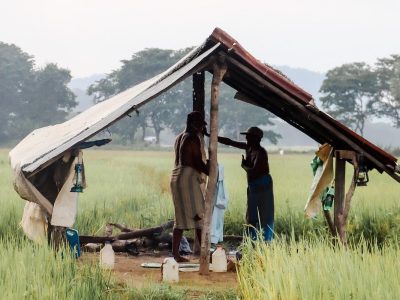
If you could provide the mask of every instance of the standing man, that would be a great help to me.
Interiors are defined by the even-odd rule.
[[[247,143],[235,141],[225,137],[218,137],[218,141],[223,144],[235,147],[246,151],[246,156],[242,156],[241,167],[246,171],[248,184],[247,193],[247,211],[246,215],[247,223],[250,225],[249,232],[253,240],[257,238],[255,230],[261,228],[263,232],[264,241],[271,241],[273,237],[274,217],[274,206],[273,183],[269,168],[267,151],[259,144],[263,136],[263,131],[257,127],[251,127],[245,132],[241,132],[246,138]]]
[[[202,221],[204,213],[204,196],[201,187],[203,182],[202,173],[208,175],[209,171],[207,166],[202,159],[201,142],[201,135],[206,124],[203,116],[200,112],[194,111],[187,115],[187,123],[185,131],[177,136],[174,147],[175,151],[175,165],[172,172],[170,184],[175,211],[175,222],[173,232],[172,252],[174,257],[177,262],[186,262],[189,260],[179,255],[179,246],[183,234],[183,230],[196,229],[196,235],[200,241],[201,237]]]

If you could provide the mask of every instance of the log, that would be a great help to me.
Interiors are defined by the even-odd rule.
[[[138,240],[136,239],[132,239],[134,240],[117,240],[111,243],[112,247],[115,252],[128,252],[132,254],[138,254],[137,247],[138,249]],[[131,249],[132,250],[136,250],[136,253],[132,253]]]
[[[159,234],[166,230],[167,229],[172,228],[174,224],[174,220],[168,222],[157,227],[148,228],[146,229],[142,229],[126,233],[121,234],[117,236],[116,235],[117,239],[123,240],[130,239],[147,236],[150,236],[154,234]]]
[[[130,232],[138,230],[135,228],[130,228],[125,225],[116,223],[110,223],[108,224],[117,228],[122,232]]]
[[[113,231],[113,227],[109,224],[106,224],[105,233],[106,236],[112,236]]]
[[[174,221],[169,221],[169,222],[161,225],[157,227],[142,229],[130,232],[123,233],[115,236],[88,236],[80,235],[80,244],[93,243],[104,243],[108,241],[111,242],[118,240],[127,240],[147,236],[151,236],[155,234],[159,234],[168,229],[173,227]]]
[[[200,275],[209,275],[209,261],[210,257],[209,253],[210,243],[210,227],[212,211],[212,202],[217,180],[217,158],[218,136],[218,109],[219,87],[223,77],[227,70],[224,56],[220,56],[218,63],[215,63],[213,67],[213,76],[211,90],[210,121],[209,159],[210,163],[209,175],[206,192],[205,201],[205,213],[204,213],[200,254]]]
[[[134,240],[117,240],[112,242],[111,245],[114,251],[117,252],[128,252],[131,254],[137,254],[138,252],[137,250],[139,241],[136,239],[132,239]],[[86,252],[98,252],[102,249],[102,244],[100,243],[89,243],[82,246],[82,250]]]
[[[224,241],[241,241],[243,240],[243,236],[235,235],[224,235],[223,238]]]

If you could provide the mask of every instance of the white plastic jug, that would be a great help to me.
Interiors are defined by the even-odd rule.
[[[217,245],[217,247],[213,254],[212,255],[212,271],[215,272],[226,272],[227,270],[227,259],[225,251],[222,247],[221,245]]]
[[[104,247],[101,249],[100,254],[100,266],[105,269],[112,269],[114,268],[115,258],[115,254],[110,243],[111,242],[106,242]]]
[[[162,281],[165,282],[179,282],[179,265],[175,260],[175,259],[171,257],[169,258],[164,259],[162,266]]]

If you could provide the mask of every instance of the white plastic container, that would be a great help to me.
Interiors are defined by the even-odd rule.
[[[222,247],[221,245],[218,245],[215,251],[213,252],[212,257],[212,271],[215,272],[226,272],[227,270],[227,257],[225,251]]]
[[[115,260],[115,254],[110,243],[111,242],[106,242],[104,247],[100,250],[100,266],[104,269],[112,269],[114,268]]]
[[[175,260],[175,259],[171,257],[169,258],[165,258],[163,262],[161,270],[162,274],[162,281],[165,282],[179,282],[179,265]]]

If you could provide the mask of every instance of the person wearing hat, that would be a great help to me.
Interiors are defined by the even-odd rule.
[[[269,242],[273,239],[274,216],[274,207],[273,184],[272,178],[270,174],[267,151],[262,147],[260,143],[263,136],[263,131],[257,127],[249,127],[246,132],[241,132],[246,138],[246,142],[235,141],[225,137],[218,137],[218,142],[226,145],[245,150],[245,156],[242,155],[241,167],[246,171],[248,184],[247,193],[247,207],[246,220],[249,225],[249,234],[254,240],[257,237],[255,229],[262,229],[264,240]]]
[[[200,112],[194,111],[187,115],[187,122],[186,129],[176,137],[174,148],[175,152],[175,162],[171,177],[170,185],[175,211],[175,220],[173,232],[172,252],[174,257],[177,262],[186,262],[189,260],[179,254],[179,247],[183,234],[183,230],[196,229],[196,235],[200,241],[201,237],[202,221],[204,213],[204,197],[201,185],[204,181],[203,174],[208,175],[209,171],[208,165],[204,162],[202,152],[202,133],[206,124],[203,116]]]

